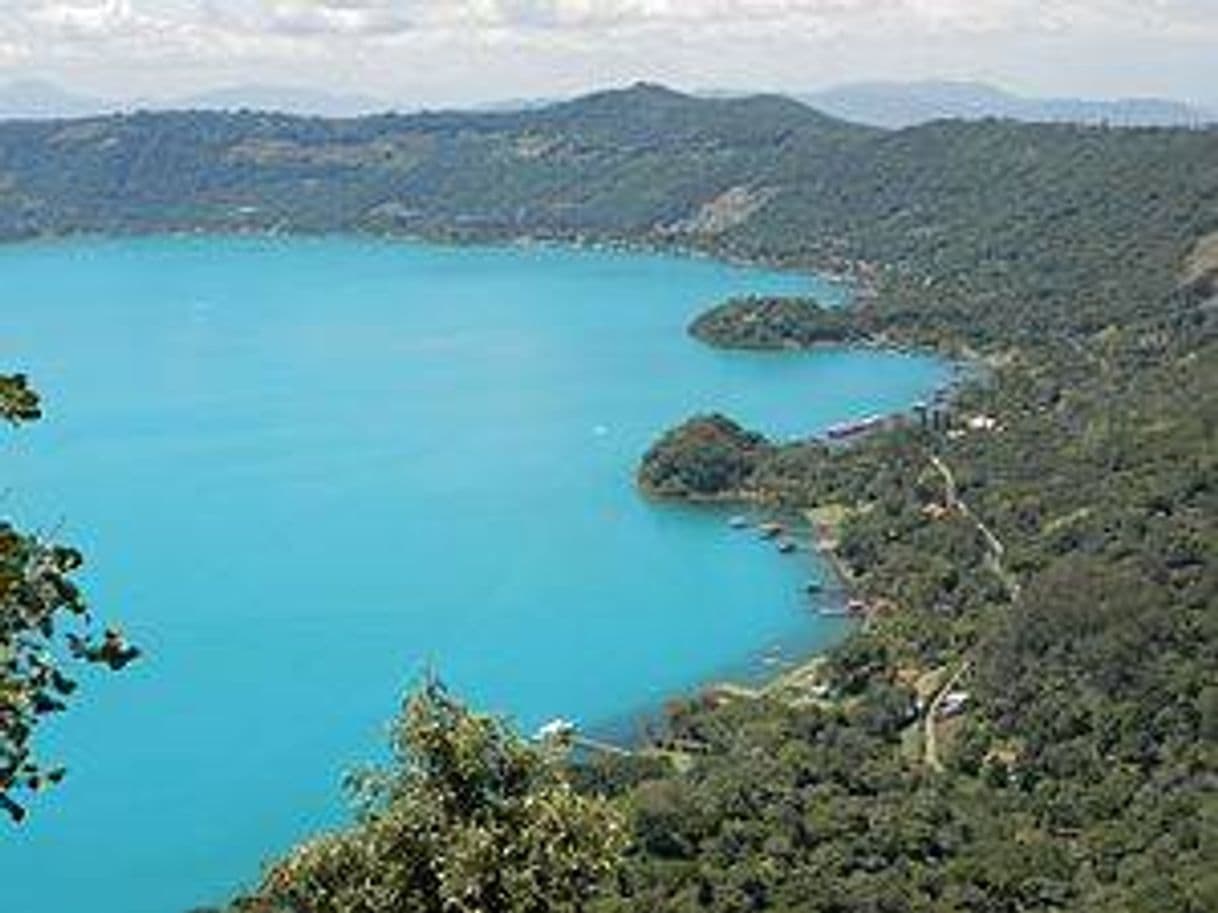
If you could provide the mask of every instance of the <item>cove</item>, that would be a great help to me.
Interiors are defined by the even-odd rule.
[[[344,239],[165,238],[22,245],[0,250],[6,297],[0,329],[0,365],[30,373],[47,402],[47,419],[3,438],[7,514],[82,547],[90,560],[85,582],[99,618],[120,620],[147,657],[121,677],[90,673],[71,712],[50,725],[41,752],[70,764],[70,778],[0,845],[5,909],[27,913],[178,913],[223,899],[256,877],[260,863],[313,831],[343,821],[339,779],[348,768],[377,757],[401,692],[429,666],[476,706],[512,716],[525,731],[558,714],[603,731],[709,679],[764,675],[762,656],[780,647],[789,657],[834,643],[846,627],[811,610],[801,584],[825,572],[809,554],[783,558],[752,535],[729,529],[722,511],[648,504],[632,487],[635,462],[658,433],[696,412],[717,410],[780,438],[815,433],[836,422],[905,407],[947,381],[950,368],[932,358],[838,349],[794,356],[715,352],[686,336],[694,314],[732,294],[809,292],[835,300],[842,290],[818,279],[665,256],[542,248],[453,248]]]

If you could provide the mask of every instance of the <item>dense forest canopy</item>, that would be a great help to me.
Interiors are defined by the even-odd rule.
[[[839,344],[864,338],[865,332],[859,325],[857,316],[853,311],[829,309],[811,299],[799,297],[749,297],[730,300],[699,315],[691,324],[689,330],[694,337],[714,347],[760,350],[809,347],[821,344]]]
[[[967,383],[936,421],[886,429],[845,448],[810,441],[776,446],[724,416],[702,416],[663,436],[641,465],[638,481],[654,496],[741,496],[812,513],[869,619],[810,679],[797,677],[754,697],[696,696],[672,705],[653,755],[579,770],[582,788],[608,797],[627,822],[631,845],[620,864],[581,872],[581,894],[554,902],[597,911],[809,911],[813,913],[1208,912],[1218,908],[1218,221],[1218,131],[941,122],[890,133],[846,124],[782,98],[698,99],[643,85],[539,110],[499,114],[438,113],[335,121],[260,114],[143,114],[69,122],[0,124],[0,235],[11,239],[73,233],[185,230],[363,231],[473,240],[523,236],[653,244],[852,274],[858,291],[834,332],[887,343],[929,345],[985,363],[985,383]],[[435,900],[433,868],[402,865],[444,835],[415,833],[390,801],[341,835],[310,845],[273,868],[257,902],[294,913],[313,913],[319,890],[361,913],[383,909],[358,892],[383,871],[405,871],[404,889]],[[787,303],[734,302],[706,318],[718,345],[814,341],[827,316]],[[496,790],[468,835],[516,807]],[[490,728],[487,758],[516,753],[505,733]]]
[[[1072,325],[1094,330],[1113,317],[1114,297],[1127,309],[1165,286],[1196,238],[1218,230],[1218,131],[941,122],[892,133],[848,124],[777,96],[705,100],[642,84],[538,110],[504,113],[441,113],[334,120],[256,113],[145,113],[74,121],[0,123],[0,237],[16,238],[79,232],[140,232],[174,230],[378,231],[453,237],[584,237],[678,244],[791,264],[856,268],[882,264],[888,277],[914,274],[935,284],[910,310],[936,309],[947,325],[959,317],[937,292],[968,296],[976,337],[991,338]]]
[[[649,232],[686,219],[719,194],[806,154],[830,153],[872,135],[869,129],[835,121],[785,99],[698,100],[646,85],[626,92],[609,92],[537,111],[496,114],[428,114],[329,121],[250,112],[139,114],[57,123],[11,123],[0,126],[0,169],[4,194],[0,231],[11,237],[72,231],[144,231],[200,228],[317,231],[372,229],[445,233]]]
[[[717,414],[696,417],[667,433],[645,454],[637,474],[639,486],[648,494],[659,497],[708,498],[745,497],[758,465],[773,449],[761,434],[747,431],[727,417]]]

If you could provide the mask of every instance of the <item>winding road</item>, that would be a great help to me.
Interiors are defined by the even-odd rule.
[[[924,763],[930,769],[938,773],[943,772],[944,768],[938,752],[936,722],[944,700],[952,691],[972,666],[972,660],[966,660],[938,691],[927,707],[923,722]]]
[[[1013,603],[1019,599],[1021,592],[1020,584],[1005,566],[1004,561],[1006,549],[1004,544],[959,495],[957,481],[950,467],[936,454],[928,453],[928,459],[944,480],[946,507],[958,511],[972,522],[986,544],[985,564],[997,577]],[[943,772],[944,768],[938,749],[936,724],[944,701],[973,666],[973,660],[967,657],[961,665],[939,689],[926,708],[923,720],[923,759],[927,768],[938,773]]]
[[[972,522],[986,543],[987,552],[986,563],[993,573],[998,577],[1011,600],[1015,601],[1020,596],[1020,585],[1013,575],[1008,571],[1003,563],[1006,553],[1005,545],[959,495],[958,487],[954,474],[948,465],[938,456],[932,453],[927,458],[944,479],[946,492],[945,498],[947,507],[958,511]]]

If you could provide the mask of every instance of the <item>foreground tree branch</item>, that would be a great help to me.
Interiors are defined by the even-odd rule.
[[[83,567],[81,552],[23,532],[6,520],[0,519],[0,807],[16,822],[26,817],[20,794],[39,792],[63,779],[67,770],[60,766],[46,766],[34,756],[33,739],[41,723],[68,708],[68,700],[78,689],[77,681],[65,671],[69,663],[102,664],[117,672],[137,658],[140,650],[128,644],[118,629],[108,629],[99,637],[92,633],[88,607],[73,577]],[[23,375],[0,376],[0,416],[16,425],[41,417],[40,400]]]

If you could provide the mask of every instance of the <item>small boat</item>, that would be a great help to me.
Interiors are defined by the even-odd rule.
[[[845,440],[875,430],[885,423],[884,416],[872,415],[858,421],[838,423],[829,427],[826,431],[827,437],[832,440]]]
[[[761,524],[758,528],[760,533],[763,538],[770,539],[775,539],[784,533],[785,529],[782,524],[773,522]]]
[[[805,586],[805,592],[811,595],[817,594],[822,592],[824,588],[822,581],[809,581]]]
[[[734,529],[744,529],[749,525],[746,517],[737,515],[739,516],[733,516],[729,521],[730,527]]]
[[[556,718],[539,727],[535,735],[535,741],[542,742],[563,741],[572,738],[577,730],[576,724],[562,718]]]
[[[777,546],[778,551],[783,554],[789,554],[793,553],[797,550],[797,546],[795,542],[788,539],[784,539],[779,542]]]

